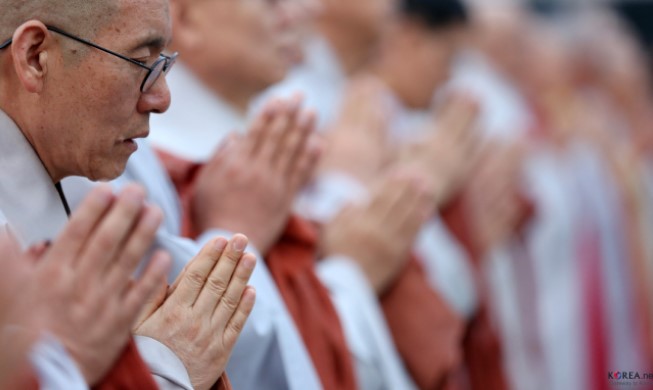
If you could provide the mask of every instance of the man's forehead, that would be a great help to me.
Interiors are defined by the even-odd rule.
[[[120,0],[120,4],[119,11],[109,27],[109,32],[115,39],[119,39],[123,46],[128,49],[133,50],[145,47],[159,48],[161,49],[167,46],[170,42],[172,34],[172,26],[169,11],[168,0]]]

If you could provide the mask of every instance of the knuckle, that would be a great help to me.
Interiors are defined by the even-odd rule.
[[[234,299],[234,297],[227,295],[222,299],[221,303],[226,310],[230,313],[234,313],[237,310],[239,302]]]
[[[116,241],[112,235],[108,233],[101,233],[97,238],[97,247],[100,253],[106,254],[111,252],[116,246]]]
[[[243,253],[239,251],[232,248],[226,251],[225,257],[229,262],[233,263],[237,263],[243,255]]]
[[[220,278],[210,278],[207,282],[207,288],[208,288],[217,295],[222,296],[226,290],[227,288],[227,282],[224,280]]]
[[[203,286],[205,282],[205,278],[203,274],[196,272],[198,271],[189,270],[189,271],[185,277],[188,283],[191,287],[199,289]]]
[[[234,318],[234,320],[230,321],[228,325],[227,326],[227,330],[226,334],[231,335],[233,340],[235,340],[242,332],[244,328],[245,324],[245,320],[247,316],[246,316],[242,319],[238,318]],[[231,340],[228,342],[231,343]]]

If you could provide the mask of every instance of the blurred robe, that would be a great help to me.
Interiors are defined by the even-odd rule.
[[[433,279],[432,275],[448,267],[462,279],[466,277],[465,271],[460,272],[459,263],[446,257],[436,264],[443,266],[434,272],[430,262],[426,268],[420,262],[425,259],[413,256],[388,293],[379,298],[388,328],[397,350],[390,365],[398,367],[397,357],[401,359],[416,385],[422,389],[438,388],[446,383],[459,364],[461,350],[459,345],[462,331],[460,314],[453,311],[449,302],[442,299],[441,293],[432,286],[430,280],[446,280],[448,276],[441,274]],[[317,36],[308,47],[307,61],[297,69],[283,82],[267,91],[263,96],[287,97],[299,91],[306,100],[308,108],[314,109],[318,114],[318,131],[325,131],[338,117],[349,81],[327,41]],[[354,199],[367,197],[367,190],[345,172],[322,172],[298,198],[297,209],[301,215],[318,223],[326,223],[346,204]],[[355,316],[356,308],[338,300],[336,294],[336,306],[352,314],[342,314],[343,322],[348,317]],[[472,296],[465,291],[462,305],[469,305]],[[337,280],[338,275],[334,273],[330,280]],[[405,114],[401,119],[412,122]],[[454,298],[457,293],[453,292],[447,295]],[[423,352],[428,350],[431,355],[426,357]],[[357,334],[353,326],[350,334]]]

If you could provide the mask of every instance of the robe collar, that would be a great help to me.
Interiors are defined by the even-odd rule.
[[[225,138],[234,131],[246,132],[246,118],[224,100],[209,89],[186,67],[178,62],[174,71],[165,77],[174,98],[169,109],[164,115],[156,115],[151,118],[151,126],[152,130],[150,138],[153,146],[193,162],[200,163],[208,161]]]
[[[50,176],[33,148],[19,128],[7,114],[0,110],[0,168],[0,209],[22,246],[26,247],[42,241],[54,239],[60,230],[66,224],[68,218],[61,199]]]

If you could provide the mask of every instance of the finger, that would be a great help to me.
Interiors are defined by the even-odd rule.
[[[43,262],[55,261],[59,264],[66,262],[72,265],[76,265],[80,254],[86,244],[106,213],[114,202],[115,198],[109,185],[100,185],[92,190],[89,195],[85,198],[81,205],[72,215],[70,220],[66,225],[62,232],[54,242],[49,253],[51,254]]]
[[[398,218],[399,229],[409,235],[412,236],[416,235],[420,228],[435,212],[436,204],[433,200],[435,197],[434,191],[430,189],[426,183],[416,180],[413,184],[410,191],[407,193],[405,198],[401,200],[399,207],[406,209],[406,212]]]
[[[392,220],[394,211],[393,208],[400,200],[404,196],[404,192],[407,191],[408,181],[404,173],[393,173],[390,177],[385,180],[376,192],[369,206],[369,212],[377,218],[380,223],[384,223],[387,221]]]
[[[313,112],[299,114],[294,124],[294,128],[289,133],[285,147],[279,152],[278,161],[278,165],[282,171],[286,173],[287,177],[292,177],[297,169],[300,157],[304,155],[308,147],[307,141],[315,128],[315,115]]]
[[[464,96],[453,96],[447,103],[443,109],[440,117],[439,124],[440,131],[445,131],[456,139],[465,136],[472,128],[478,117],[479,113],[478,105],[471,98]]]
[[[295,149],[305,146],[299,142],[303,138],[305,139],[301,133],[302,129],[299,122],[300,118],[301,96],[296,95],[288,102],[287,111],[287,120],[283,131],[281,137],[276,144],[276,148],[272,151],[272,164],[284,170],[285,172],[286,168],[282,161],[287,163],[289,157],[297,153]]]
[[[252,157],[258,154],[264,142],[265,137],[265,133],[271,123],[276,117],[279,114],[280,104],[278,99],[274,99],[266,104],[262,112],[256,118],[246,135],[246,153],[251,157]]]
[[[235,270],[243,255],[248,242],[247,237],[241,234],[237,234],[230,241],[216,265],[204,285],[193,307],[203,311],[212,311],[226,292]]]
[[[20,245],[18,241],[7,225],[0,225],[0,255],[14,259],[19,258],[21,254],[21,250]]]
[[[165,292],[167,276],[172,263],[170,255],[164,252],[160,251],[153,256],[140,279],[132,284],[125,292],[122,296],[122,301],[120,305],[125,314],[130,325],[139,325],[153,313],[157,310],[165,298]]]
[[[219,327],[223,328],[234,314],[241,300],[244,291],[254,270],[256,263],[256,257],[252,254],[244,254],[242,259],[239,263],[226,291],[223,297],[218,302],[214,308],[213,315],[213,320],[219,323]]]
[[[422,180],[420,176],[411,172],[405,172],[396,180],[401,180],[400,186],[402,186],[398,196],[392,199],[392,203],[388,203],[388,209],[381,223],[399,234],[410,234],[408,230],[412,231],[412,226],[421,224],[424,220],[424,209],[423,205],[424,199],[424,194],[428,193],[427,184]]]
[[[78,261],[79,279],[91,283],[95,278],[103,274],[108,265],[122,249],[125,241],[138,219],[144,207],[145,192],[140,186],[129,185],[121,192],[110,211],[100,223],[93,235],[91,236]]]
[[[117,259],[110,264],[107,271],[104,285],[107,291],[122,291],[130,279],[136,268],[146,254],[153,242],[157,230],[163,219],[163,212],[157,207],[147,206],[143,214],[133,232],[130,236],[123,250],[118,254]]]
[[[289,122],[288,102],[282,102],[279,102],[277,114],[267,127],[263,131],[260,148],[255,158],[260,158],[269,163],[273,161],[279,144],[283,138]]]
[[[305,151],[301,157],[300,155],[297,166],[290,179],[291,186],[290,189],[294,193],[299,189],[304,187],[314,175],[323,152],[323,143],[317,136],[311,136],[307,141],[307,146]]]
[[[192,307],[204,286],[206,280],[220,258],[227,246],[227,240],[220,237],[209,242],[191,262],[184,273],[178,277],[178,281],[172,286],[177,286],[170,295],[170,299],[174,299],[177,303],[186,307]]]
[[[232,349],[241,333],[250,314],[254,306],[256,298],[256,292],[254,288],[249,285],[245,290],[235,312],[227,324],[224,334],[224,345],[230,350]]]

